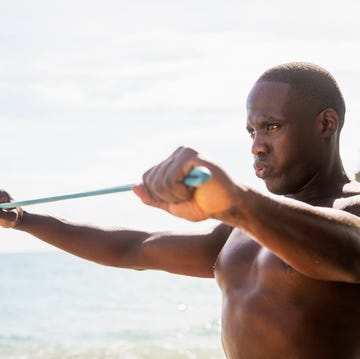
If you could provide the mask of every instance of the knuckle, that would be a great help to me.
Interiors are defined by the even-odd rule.
[[[6,191],[2,190],[0,192],[0,202],[9,202],[13,199],[11,197]]]

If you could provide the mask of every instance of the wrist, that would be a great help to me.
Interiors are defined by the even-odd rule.
[[[238,226],[241,221],[246,217],[246,208],[248,207],[248,203],[251,190],[245,186],[235,186],[231,193],[231,200],[226,208],[222,211],[216,213],[211,217],[214,219],[219,220],[230,225]]]
[[[4,228],[8,228],[15,229],[21,222],[23,218],[23,213],[24,213],[22,208],[21,207],[17,207],[13,209],[13,213],[15,213],[15,218],[11,221],[8,222],[4,227]]]

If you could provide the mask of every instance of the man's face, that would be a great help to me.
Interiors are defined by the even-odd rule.
[[[264,180],[268,190],[276,194],[294,194],[302,189],[317,172],[321,158],[320,151],[320,139],[316,137],[315,124],[315,114],[308,108],[302,99],[297,96],[288,83],[263,81],[255,84],[248,97],[247,104],[247,129],[253,141],[252,150],[254,157],[254,167],[257,176]]]

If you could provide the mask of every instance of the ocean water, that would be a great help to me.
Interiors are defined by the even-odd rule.
[[[101,266],[61,252],[46,253],[0,254],[0,359],[187,359],[224,359],[224,354],[221,348],[220,329],[220,312],[221,300],[219,291],[214,280],[192,278],[153,271],[133,271]]]

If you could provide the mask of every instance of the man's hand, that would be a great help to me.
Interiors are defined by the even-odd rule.
[[[196,151],[188,148],[179,147],[169,158],[152,168],[143,175],[143,183],[134,187],[133,190],[141,199],[146,204],[163,209],[176,216],[184,218],[193,221],[198,221],[210,218],[217,214],[229,209],[237,192],[237,187],[225,173],[217,166],[209,162],[200,159]],[[184,179],[193,168],[198,166],[205,166],[211,171],[212,175],[210,180],[197,188],[188,187],[183,183]]]
[[[0,227],[7,228],[15,228],[21,219],[22,215],[22,210],[19,208],[15,208],[10,210],[6,210],[0,209]],[[12,199],[10,195],[6,192],[2,190],[0,190],[0,203],[6,203],[11,201]]]

